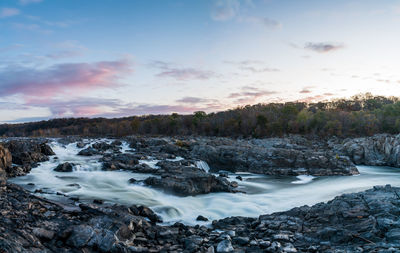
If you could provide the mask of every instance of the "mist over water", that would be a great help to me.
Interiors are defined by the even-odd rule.
[[[203,215],[211,220],[234,216],[241,216],[256,217],[260,215],[280,211],[284,211],[297,206],[314,204],[323,201],[329,200],[340,194],[361,191],[376,185],[390,184],[394,186],[400,186],[400,169],[385,167],[358,166],[361,175],[353,176],[333,176],[329,177],[297,176],[288,176],[282,177],[261,175],[246,173],[229,174],[229,180],[233,180],[239,183],[238,189],[247,193],[214,193],[192,197],[177,197],[156,189],[148,187],[141,183],[130,184],[129,179],[143,180],[152,175],[135,173],[124,171],[101,171],[102,164],[98,161],[101,156],[84,157],[76,155],[81,149],[76,147],[76,143],[72,143],[65,146],[54,141],[51,146],[56,155],[51,157],[49,161],[42,163],[27,175],[9,180],[30,190],[41,189],[46,193],[46,197],[57,198],[57,192],[76,197],[83,201],[91,201],[95,199],[101,199],[108,203],[116,203],[126,205],[145,205],[151,208],[162,217],[165,223],[172,223],[179,221],[188,224],[202,223],[196,221],[197,215]],[[72,172],[56,172],[52,170],[58,165],[65,162],[77,164],[76,169]],[[157,160],[150,159],[139,161],[155,168]],[[202,161],[197,163],[197,166],[208,171],[208,164]],[[129,148],[127,143],[122,143],[122,152],[134,152]],[[236,179],[239,174],[244,181]],[[34,182],[35,186],[27,185]]]

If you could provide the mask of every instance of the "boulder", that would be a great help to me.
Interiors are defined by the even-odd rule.
[[[18,140],[11,140],[3,144],[10,151],[12,155],[12,159],[13,163],[18,165],[30,167],[35,166],[39,162],[47,161],[49,156],[55,154],[49,145],[44,141],[32,139],[20,139]]]
[[[111,154],[109,155],[105,155],[101,160],[103,163],[103,170],[130,170],[134,171],[135,170],[134,166],[139,164],[139,162],[140,156],[133,154]]]
[[[181,174],[171,174],[167,172],[161,175],[161,178],[155,177],[150,177],[145,179],[144,183],[151,186],[162,189],[170,193],[181,196],[192,196],[201,194],[205,194],[213,192],[236,192],[229,182],[226,178],[217,177],[211,174],[206,173],[201,170],[197,168],[189,167],[184,167]]]
[[[60,164],[54,169],[54,171],[61,172],[72,172],[75,165],[75,164],[67,162]]]
[[[92,156],[101,154],[102,153],[97,150],[91,147],[88,148],[84,149],[78,152],[78,155],[83,156]]]
[[[12,163],[12,156],[10,152],[5,148],[1,145],[0,146],[0,186],[5,184],[5,183],[7,179],[7,170],[11,167]]]

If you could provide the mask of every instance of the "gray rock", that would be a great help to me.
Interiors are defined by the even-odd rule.
[[[232,245],[230,240],[225,239],[218,243],[217,247],[216,252],[220,253],[221,252],[233,252],[234,250],[234,249]]]
[[[361,164],[375,166],[385,166],[400,167],[400,135],[378,134],[371,137],[365,137],[345,140],[344,145],[336,144],[334,147],[341,153],[350,157],[352,161],[356,164]]]
[[[243,246],[248,244],[250,240],[249,237],[244,237],[238,236],[240,237],[235,237],[233,240],[234,243]]]
[[[66,162],[62,164],[59,164],[54,170],[54,171],[61,172],[72,172],[75,165],[75,164],[67,162]]]
[[[68,239],[67,244],[78,248],[86,246],[95,234],[95,233],[92,227],[85,225],[79,225],[74,227],[72,233]]]
[[[305,174],[318,176],[339,175],[350,175],[359,174],[356,168],[347,156],[340,156],[331,149],[321,144],[317,150],[305,140],[299,141],[300,144],[293,144],[293,138],[281,139],[272,138],[247,141],[243,140],[233,140],[226,138],[218,138],[208,139],[204,138],[197,141],[191,148],[191,156],[207,162],[215,173],[219,170],[225,170],[234,172],[241,171],[271,175],[300,175]]]
[[[33,230],[33,234],[38,237],[41,238],[48,240],[49,240],[53,239],[55,234],[54,231],[43,229],[45,228],[34,228]]]

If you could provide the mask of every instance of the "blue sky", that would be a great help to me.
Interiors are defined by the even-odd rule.
[[[397,47],[400,43],[400,1],[387,1],[351,0],[344,1],[260,0],[124,0],[103,0],[91,1],[69,0],[0,0],[0,122],[17,122],[62,117],[115,117],[133,115],[167,113],[190,113],[198,110],[217,111],[242,105],[266,102],[329,100],[338,97],[346,97],[362,92],[369,92],[380,95],[400,95],[400,51]]]

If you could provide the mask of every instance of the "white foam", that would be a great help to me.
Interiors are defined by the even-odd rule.
[[[300,175],[295,178],[299,179],[290,183],[294,184],[306,184],[311,182],[315,177],[310,175]]]

